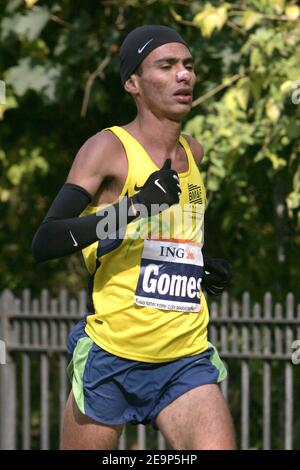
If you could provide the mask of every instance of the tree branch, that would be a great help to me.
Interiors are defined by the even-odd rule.
[[[192,108],[201,104],[206,100],[220,91],[229,86],[240,78],[241,78],[245,75],[241,73],[242,74],[236,74],[226,80],[226,82],[221,84],[214,88],[209,91],[192,102]]]
[[[71,24],[66,22],[60,18],[56,15],[51,14],[50,19],[58,24],[67,28],[70,29],[72,28],[72,25]]]
[[[84,97],[81,110],[81,117],[85,117],[86,115],[89,99],[92,86],[94,81],[97,77],[98,76],[103,80],[105,77],[103,72],[110,60],[110,56],[106,56],[105,58],[99,65],[95,71],[91,73],[87,81],[85,88]]]

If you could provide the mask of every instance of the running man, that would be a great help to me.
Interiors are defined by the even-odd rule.
[[[229,266],[221,260],[204,259],[202,254],[205,199],[205,190],[199,169],[204,149],[195,139],[181,133],[181,123],[191,108],[195,76],[191,52],[183,38],[173,29],[159,25],[146,25],[133,30],[125,39],[119,51],[121,78],[125,91],[131,95],[136,105],[137,115],[133,121],[123,126],[114,126],[103,130],[87,140],[77,154],[66,181],[53,202],[33,241],[33,255],[40,262],[81,251],[90,274],[89,297],[86,315],[71,331],[68,341],[70,360],[68,371],[73,386],[66,405],[62,443],[62,449],[115,449],[125,422],[150,424],[159,429],[174,449],[236,449],[232,420],[218,384],[226,377],[226,370],[213,345],[208,342],[207,329],[209,314],[202,287],[213,293],[222,292],[231,276]]]

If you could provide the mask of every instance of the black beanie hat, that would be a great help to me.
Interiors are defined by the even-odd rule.
[[[174,30],[168,27],[161,25],[146,25],[136,28],[128,34],[122,44],[119,52],[120,66],[120,74],[123,85],[130,76],[151,51],[164,44],[174,42],[182,43],[188,48],[188,46],[181,36]]]

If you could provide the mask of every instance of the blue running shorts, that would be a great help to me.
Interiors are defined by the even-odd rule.
[[[76,403],[81,412],[96,421],[107,425],[125,424],[126,422],[146,424],[151,423],[156,430],[155,419],[159,412],[182,394],[198,386],[211,383],[218,383],[226,378],[227,371],[214,346],[210,342],[208,349],[203,353],[181,358],[175,361],[159,363],[149,363],[125,359],[107,352],[94,343],[85,332],[85,322],[83,318],[72,330],[68,338],[68,351],[70,362],[68,368],[68,373]]]

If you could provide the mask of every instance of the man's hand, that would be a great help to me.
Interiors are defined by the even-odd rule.
[[[222,293],[229,283],[233,276],[233,271],[231,265],[227,260],[218,258],[211,258],[206,255],[203,255],[204,265],[204,272],[203,276],[202,285],[208,293],[214,295],[218,295]]]
[[[176,171],[171,169],[171,159],[168,158],[161,169],[152,173],[148,178],[140,191],[131,198],[133,205],[139,204],[145,206],[149,216],[162,211],[153,209],[152,205],[161,205],[165,204],[166,208],[178,203],[181,192],[178,175]]]

